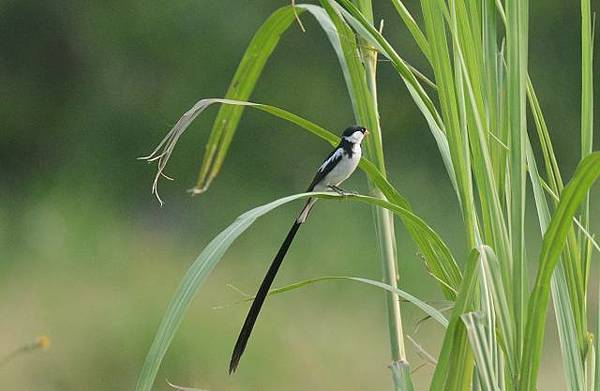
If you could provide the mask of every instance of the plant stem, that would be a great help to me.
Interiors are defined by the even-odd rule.
[[[376,228],[384,281],[394,288],[398,289],[398,276],[396,242],[393,215],[383,208],[375,208],[373,212]],[[374,136],[371,142],[371,156],[383,175],[386,176],[382,139],[382,133],[378,114],[376,74],[377,56],[377,51],[363,40],[361,47],[366,48],[362,53],[368,85],[375,113],[375,117],[370,126]],[[391,355],[393,361],[406,361],[406,355],[400,307],[400,299],[396,293],[390,293],[386,296]],[[363,0],[358,2],[362,13],[368,17],[373,24],[371,0]],[[375,197],[385,199],[383,194],[370,184],[371,189]]]

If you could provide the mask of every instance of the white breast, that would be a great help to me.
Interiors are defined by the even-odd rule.
[[[351,158],[346,152],[344,152],[341,160],[327,175],[315,189],[316,191],[329,190],[327,186],[333,185],[337,186],[347,179],[356,169],[360,160],[362,153],[361,147],[358,143],[353,146],[353,153]]]

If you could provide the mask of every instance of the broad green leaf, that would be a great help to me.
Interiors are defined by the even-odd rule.
[[[572,224],[572,220],[577,210],[593,183],[600,175],[600,152],[594,152],[580,162],[573,177],[562,193],[560,201],[545,234],[539,259],[539,267],[534,288],[529,301],[525,343],[523,351],[523,357],[520,387],[523,390],[535,390],[543,345],[544,327],[550,292],[550,281],[561,252],[564,247],[567,234]]]

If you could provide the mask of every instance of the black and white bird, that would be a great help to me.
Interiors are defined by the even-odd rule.
[[[350,177],[357,167],[362,155],[361,143],[369,131],[363,126],[353,126],[347,128],[343,133],[339,144],[327,157],[317,171],[313,180],[309,186],[306,192],[332,190],[341,194],[346,194],[339,186],[342,182]],[[236,370],[262,306],[278,270],[299,228],[306,220],[317,199],[309,198],[291,228],[267,272],[254,299],[234,348],[230,362],[229,371],[230,375]]]

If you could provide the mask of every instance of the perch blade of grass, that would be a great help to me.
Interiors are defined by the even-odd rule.
[[[510,208],[512,259],[512,289],[514,293],[514,308],[516,331],[517,355],[521,354],[523,343],[526,313],[526,299],[528,295],[527,282],[527,265],[525,259],[525,230],[524,226],[525,210],[525,154],[526,118],[525,104],[527,69],[528,21],[527,14],[528,0],[506,0],[507,71],[507,103],[510,134],[510,162],[509,169],[511,180],[511,203]]]
[[[136,387],[136,391],[150,391],[154,382],[163,358],[182,320],[192,300],[210,273],[222,258],[227,249],[231,246],[235,239],[253,224],[255,220],[276,208],[292,201],[310,196],[306,194],[298,194],[279,199],[270,203],[253,209],[239,216],[235,221],[212,240],[198,256],[187,271],[175,293],[164,315],[148,353],[140,373]]]
[[[450,250],[437,233],[429,228],[416,225],[407,220],[406,224],[410,234],[417,244],[420,250],[424,255],[428,269],[442,284],[442,288],[447,298],[454,298],[462,277],[460,270]],[[199,114],[211,104],[218,103],[229,105],[240,105],[260,110],[295,124],[301,128],[323,139],[332,145],[336,145],[339,141],[339,137],[322,127],[297,115],[276,107],[262,104],[224,99],[213,98],[200,100],[179,120],[186,123],[178,130],[180,135]],[[410,212],[412,209],[407,199],[399,193],[379,171],[373,163],[364,158],[362,158],[359,166],[367,175],[369,179],[384,195],[390,202]],[[178,139],[167,135],[167,144],[163,147],[167,150],[172,151]],[[159,166],[158,179],[160,176],[160,170],[166,166],[167,161],[163,161]],[[160,156],[164,155],[158,148],[154,152]],[[149,155],[151,161],[153,155]]]
[[[209,243],[192,264],[183,278],[166,311],[147,355],[136,385],[136,391],[147,391],[151,390],[163,358],[190,304],[196,293],[208,276],[237,237],[253,224],[256,219],[278,207],[295,200],[309,197],[346,199],[359,201],[374,206],[383,207],[404,218],[420,230],[421,237],[429,237],[435,240],[437,234],[420,219],[411,212],[387,201],[372,197],[357,195],[340,196],[333,193],[324,193],[302,193],[282,198],[251,210],[239,216],[236,220]]]

